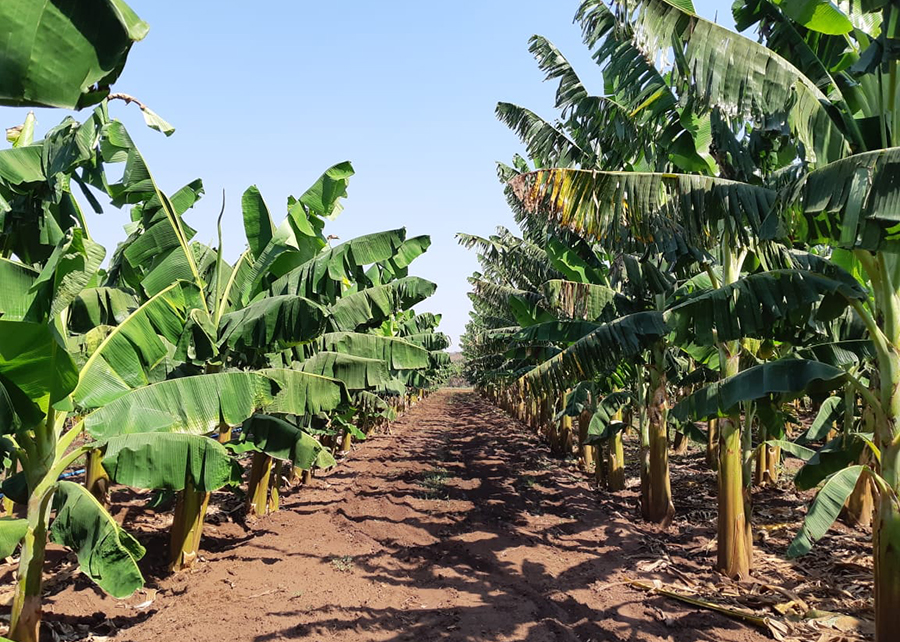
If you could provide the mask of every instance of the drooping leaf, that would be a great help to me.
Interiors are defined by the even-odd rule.
[[[185,377],[165,381],[138,388],[121,396],[84,417],[84,428],[94,437],[102,440],[118,435],[149,432],[184,432],[194,434],[205,434],[214,430],[222,420],[231,425],[238,425],[257,410],[273,403],[275,390],[271,380],[259,373],[230,372]]]
[[[150,128],[162,133],[167,137],[172,135],[175,131],[175,127],[147,107],[142,105],[141,110],[146,125]]]
[[[749,240],[749,230],[758,230],[777,196],[773,190],[733,181],[699,175],[600,171],[554,168],[521,175],[509,183],[514,195],[525,211],[540,214],[584,236],[601,240],[607,250],[642,254],[648,247],[675,260],[684,253],[686,244],[700,248],[717,246],[723,238],[745,242]]]
[[[726,416],[739,403],[762,398],[772,394],[798,395],[807,390],[813,385],[826,390],[841,386],[845,379],[845,371],[819,362],[795,359],[784,359],[765,363],[749,368],[735,375],[709,385],[681,400],[671,411],[671,415],[679,421],[694,420],[705,420]]]
[[[338,380],[344,383],[350,391],[379,389],[387,385],[390,378],[388,371],[388,365],[381,359],[372,359],[353,355],[322,351],[301,363],[300,368],[302,372],[314,374]]]
[[[524,328],[510,337],[516,348],[532,343],[550,342],[554,344],[566,346],[574,343],[598,329],[600,324],[587,321],[551,321],[549,322],[541,323]]]
[[[545,120],[531,110],[512,103],[498,102],[495,111],[496,117],[516,133],[526,146],[530,158],[534,160],[539,167],[560,166],[568,166],[574,161],[589,161],[589,156],[558,126]]]
[[[849,144],[826,108],[828,101],[825,95],[791,63],[764,45],[687,11],[668,0],[644,0],[641,4],[635,27],[641,34],[638,44],[650,59],[655,59],[664,50],[675,47],[675,54],[684,60],[681,68],[688,77],[691,98],[707,108],[717,106],[739,122],[743,119],[761,121],[768,119],[784,122],[803,144],[811,162],[825,163],[839,159],[849,152]],[[722,60],[728,60],[731,64],[723,65]],[[798,5],[798,1],[794,0],[789,4]]]
[[[322,469],[326,469],[331,468],[337,465],[337,462],[329,449],[322,449],[318,454],[314,464],[315,468]]]
[[[293,466],[305,470],[311,469],[324,449],[322,445],[310,435],[299,428],[282,419],[268,415],[257,414],[246,420],[243,425],[243,431],[256,447],[262,452],[277,459],[292,462]]]
[[[810,551],[815,542],[819,540],[827,531],[838,517],[847,499],[853,491],[861,475],[868,469],[864,466],[856,465],[839,471],[829,478],[825,485],[820,489],[812,503],[801,530],[792,542],[786,553],[788,558],[794,558],[804,555]]]
[[[353,405],[356,407],[357,411],[365,414],[382,416],[390,409],[387,404],[380,396],[368,391],[358,391],[353,396]]]
[[[50,541],[72,548],[76,553],[81,571],[93,580],[99,587],[112,596],[120,599],[130,596],[134,591],[143,586],[143,578],[136,562],[144,555],[145,550],[133,537],[123,530],[87,489],[76,483],[60,481],[55,496],[56,516],[50,527]]]
[[[542,287],[542,292],[547,301],[549,306],[564,318],[571,319],[581,319],[589,321],[610,321],[621,313],[629,312],[631,307],[624,296],[607,286],[590,283],[579,283],[571,281],[552,280],[545,283]]]
[[[394,370],[401,370],[420,369],[429,367],[429,357],[428,350],[408,341],[404,338],[400,338],[352,332],[342,332],[338,333],[328,333],[322,336],[322,347],[326,351],[361,357],[368,359],[378,359],[384,361],[388,368]]]
[[[541,364],[522,377],[521,382],[545,389],[563,389],[576,381],[588,380],[613,368],[624,359],[633,357],[667,334],[668,329],[660,312],[640,312],[625,316],[603,325],[570,346],[558,355]]]
[[[749,337],[767,338],[784,326],[784,319],[800,320],[801,324],[807,323],[815,305],[830,296],[838,297],[845,309],[852,300],[865,300],[867,294],[857,283],[851,284],[803,270],[783,269],[749,275],[731,284],[691,298],[687,301],[671,308],[667,313],[667,320],[675,328],[675,343],[694,342],[707,345]]]
[[[186,434],[155,433],[143,434],[139,433],[112,437],[106,443],[102,464],[113,482],[136,488],[159,490],[182,491],[189,483],[197,492],[212,492],[226,485],[239,484],[241,477],[241,469],[237,461],[230,457],[225,447],[218,442],[205,436]]]
[[[766,222],[762,232],[763,238],[792,238],[810,245],[823,244],[850,250],[855,249],[896,251],[900,240],[898,209],[900,193],[891,186],[900,166],[900,148],[897,147],[856,154],[803,174],[798,180],[784,189],[779,200],[779,207]]]
[[[311,340],[322,334],[326,327],[327,311],[320,305],[300,296],[285,295],[262,298],[236,311],[223,315],[220,322],[219,336],[220,345],[226,345],[233,350],[243,351],[276,352]]]

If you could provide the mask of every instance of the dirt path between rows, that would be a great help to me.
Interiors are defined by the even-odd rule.
[[[102,597],[82,579],[47,598],[47,618],[76,625],[93,612],[96,640],[98,622],[106,622],[109,639],[141,642],[162,640],[199,641],[339,640],[348,642],[417,640],[490,641],[754,641],[768,639],[764,634],[721,616],[648,595],[620,583],[633,575],[635,560],[651,558],[643,535],[625,519],[601,507],[585,479],[551,461],[546,450],[525,428],[467,391],[443,391],[418,404],[394,424],[391,435],[379,435],[360,445],[337,468],[285,498],[280,512],[251,524],[245,531],[230,523],[210,527],[204,540],[204,558],[195,571],[161,579],[125,603]]]

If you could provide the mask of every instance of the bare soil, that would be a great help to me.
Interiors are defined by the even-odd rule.
[[[636,488],[613,494],[596,490],[574,464],[555,460],[526,428],[468,391],[441,391],[416,406],[394,424],[390,435],[376,435],[360,445],[332,471],[282,497],[282,511],[250,523],[243,520],[238,499],[219,492],[203,539],[203,557],[194,570],[170,576],[164,569],[166,514],[153,512],[122,495],[118,517],[149,548],[143,565],[148,587],[127,600],[109,599],[74,570],[71,559],[58,551],[51,562],[45,615],[49,640],[196,641],[340,640],[345,641],[667,641],[754,642],[773,638],[811,640],[859,639],[872,606],[866,591],[865,535],[846,529],[829,542],[842,559],[819,555],[806,565],[781,561],[780,527],[769,530],[756,549],[760,575],[750,583],[731,583],[712,572],[715,507],[714,475],[699,465],[699,453],[674,459],[673,486],[680,518],[665,532],[638,522]],[[632,579],[770,618],[771,625],[754,625],[630,586]],[[770,523],[796,521],[804,498],[776,488],[762,518]],[[798,622],[797,612],[841,608],[849,621]]]

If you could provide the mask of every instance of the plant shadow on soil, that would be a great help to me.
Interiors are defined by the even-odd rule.
[[[731,584],[711,572],[715,505],[708,495],[715,476],[690,472],[674,479],[676,503],[688,487],[693,495],[683,508],[686,514],[666,533],[638,523],[636,491],[598,492],[575,467],[555,459],[530,431],[471,392],[443,391],[412,408],[393,427],[392,435],[372,437],[330,473],[283,497],[282,511],[246,526],[223,519],[208,528],[201,548],[209,561],[192,573],[168,576],[149,565],[157,595],[153,618],[142,614],[114,622],[122,630],[112,639],[139,642],[180,634],[191,640],[362,640],[547,641],[754,641],[768,639],[766,633],[720,615],[647,594],[624,584],[629,579],[708,586],[728,594]],[[122,605],[83,588],[83,579],[48,600],[49,618],[82,625]],[[767,593],[758,591],[757,602],[743,607],[766,605]]]
[[[657,615],[641,593],[615,585],[604,589],[603,585],[617,580],[622,560],[643,550],[641,538],[624,523],[612,524],[598,507],[593,491],[550,459],[548,450],[517,423],[471,394],[450,397],[447,412],[415,419],[415,431],[400,436],[402,455],[395,448],[377,455],[374,461],[394,471],[379,478],[380,483],[354,492],[354,504],[336,509],[336,514],[378,541],[377,551],[353,557],[353,564],[369,582],[411,592],[426,592],[426,597],[412,601],[416,607],[323,606],[317,609],[280,612],[278,616],[303,617],[304,623],[258,636],[253,640],[315,639],[327,632],[348,640],[367,633],[380,640],[607,640],[663,640],[679,630],[685,634],[671,639],[711,640],[746,639],[744,626],[700,612],[685,610],[676,614]],[[433,608],[422,608],[436,593],[448,594],[451,598]],[[605,592],[609,592],[608,608],[596,609]],[[350,479],[334,479],[336,484],[348,483]],[[712,620],[717,630],[708,632]],[[378,529],[365,528],[378,522]]]

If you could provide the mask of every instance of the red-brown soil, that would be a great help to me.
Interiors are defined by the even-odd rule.
[[[468,391],[443,391],[418,404],[394,424],[390,435],[378,435],[357,446],[337,468],[282,498],[282,511],[246,524],[221,501],[212,511],[203,543],[203,558],[192,572],[168,576],[163,570],[164,524],[154,513],[130,508],[119,516],[149,549],[144,565],[149,587],[126,601],[105,597],[77,573],[49,588],[45,616],[52,639],[216,641],[323,640],[360,641],[669,641],[752,642],[771,638],[769,631],[628,586],[626,580],[659,581],[704,597],[721,594],[722,603],[740,606],[740,596],[756,596],[742,607],[777,616],[760,584],[732,585],[711,572],[709,514],[699,526],[677,521],[667,534],[640,524],[634,517],[634,490],[612,495],[597,492],[577,470],[550,458],[545,447],[525,428]],[[702,499],[714,518],[706,476],[689,489],[675,478],[675,494],[690,492],[692,505]],[[71,563],[57,557],[55,574]],[[818,635],[802,633],[797,639],[816,640]]]

